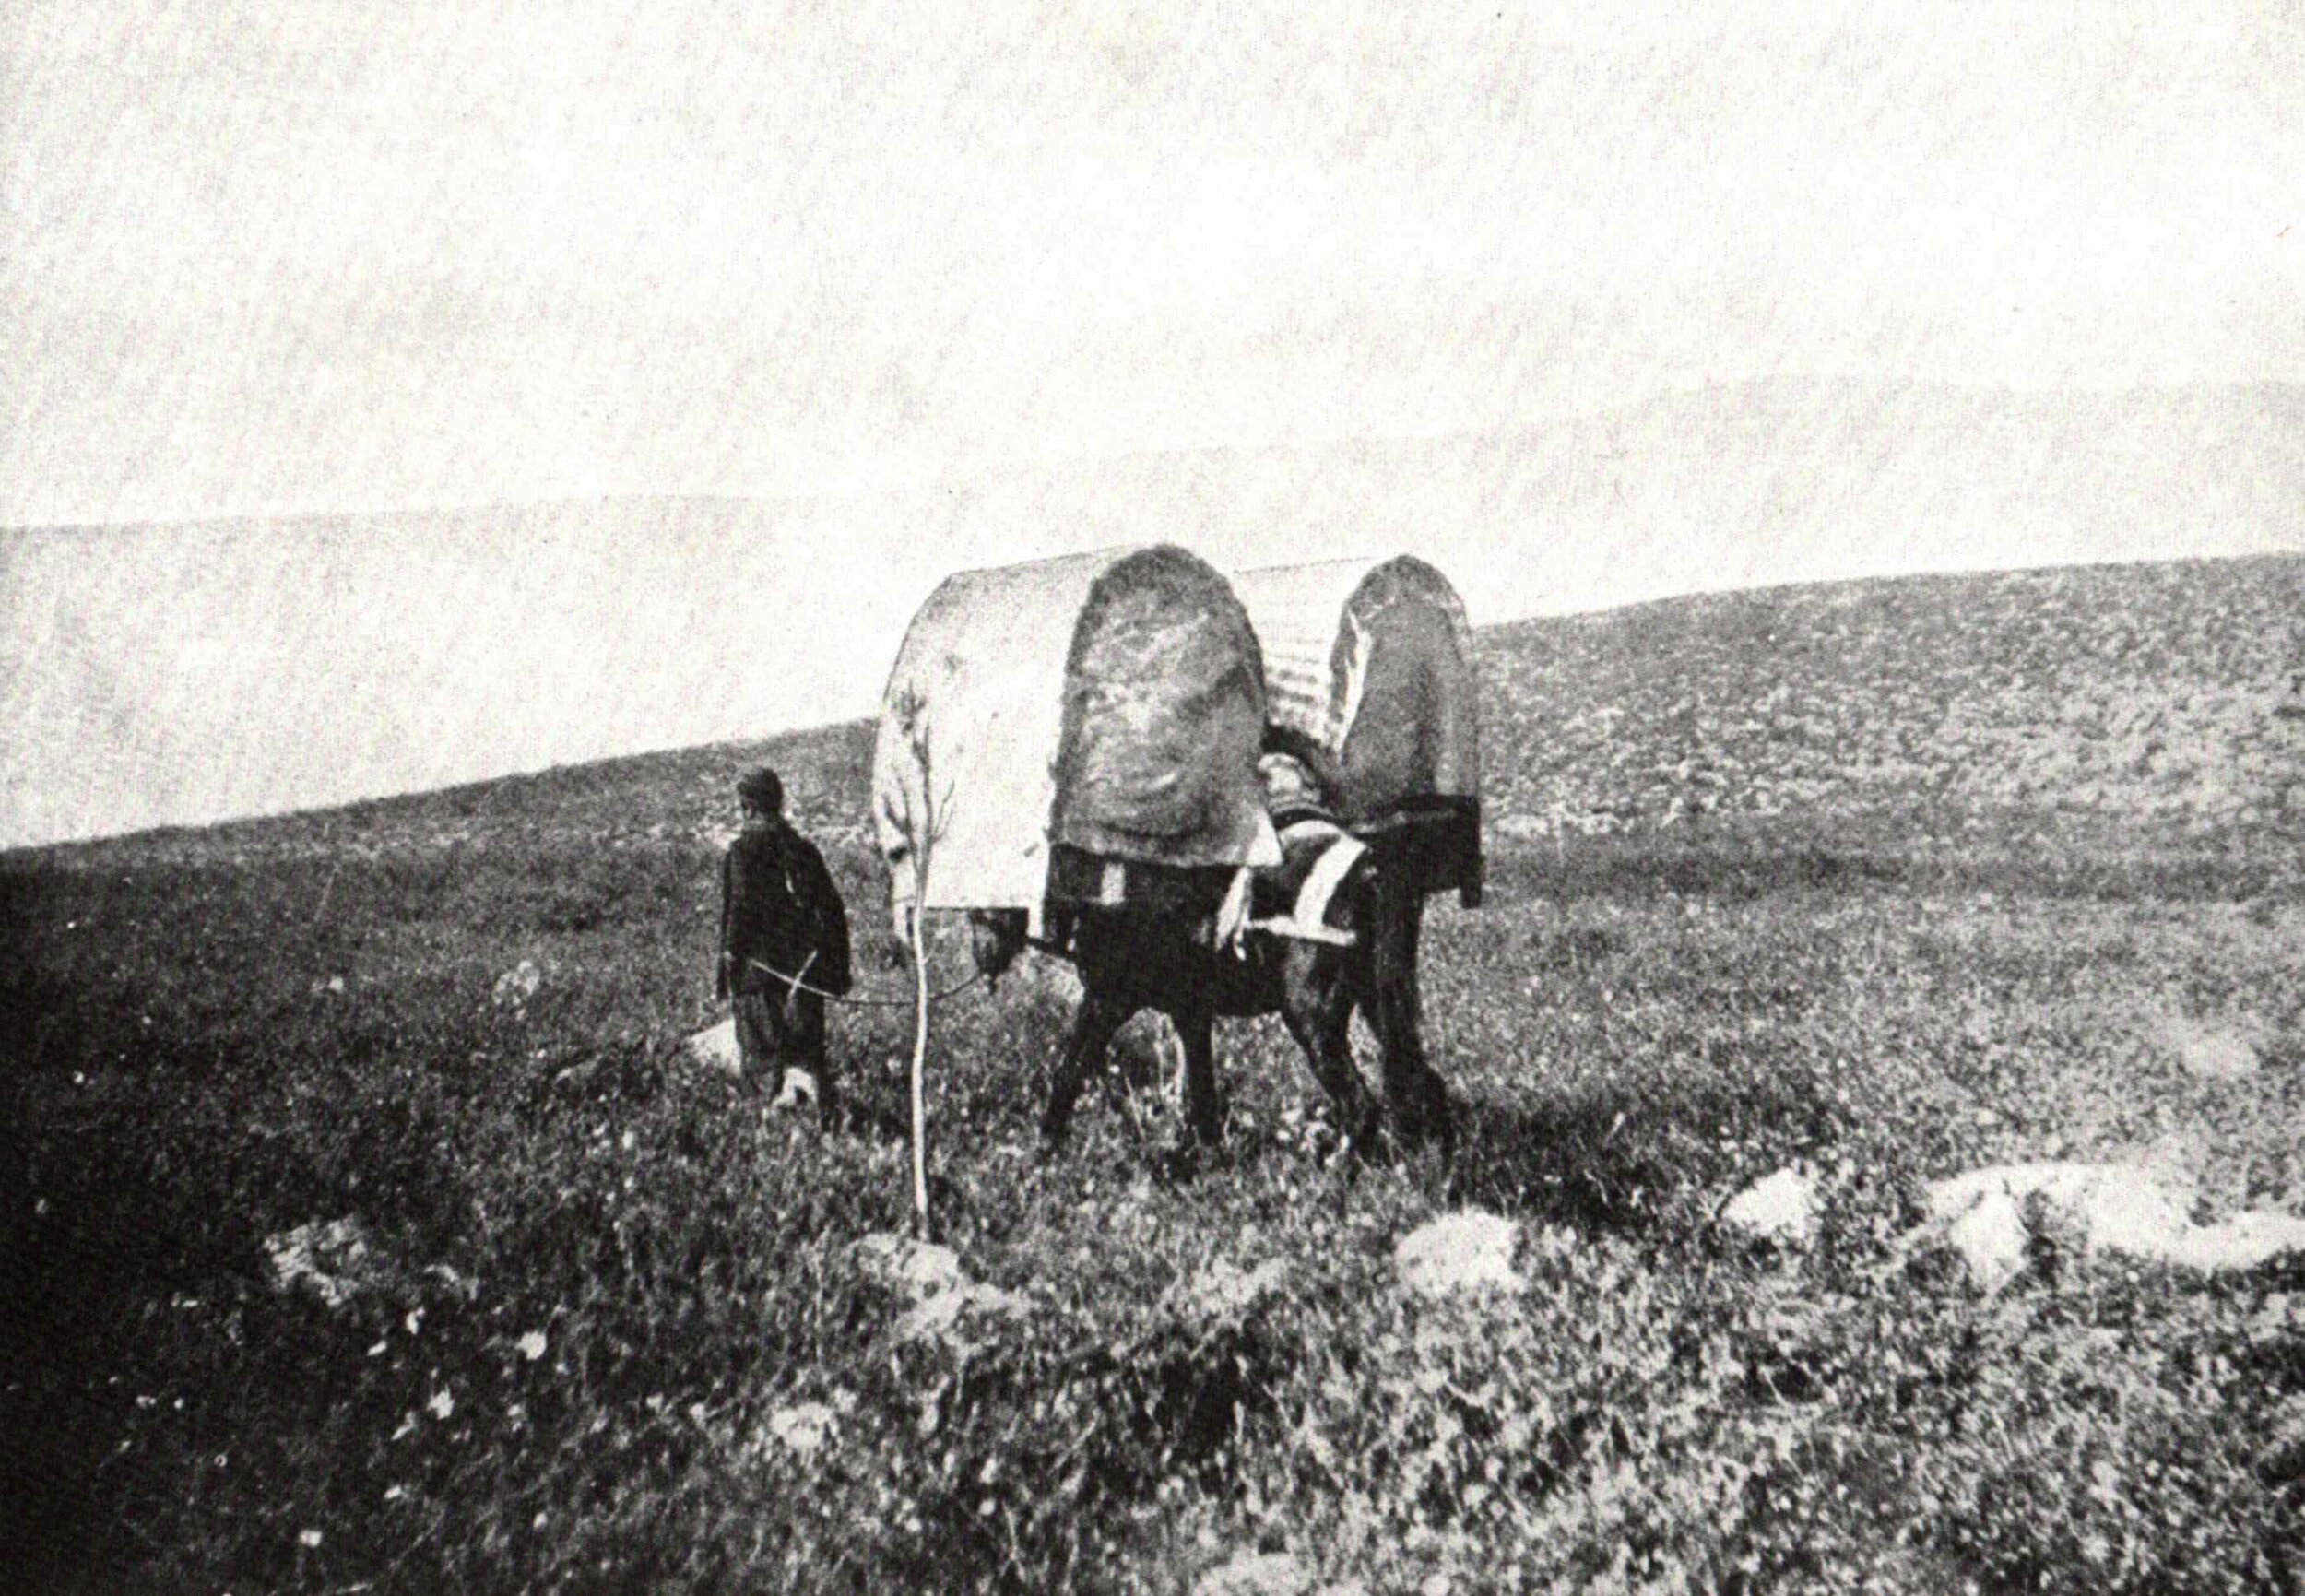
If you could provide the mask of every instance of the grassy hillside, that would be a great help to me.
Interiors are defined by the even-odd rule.
[[[1619,409],[1436,437],[1364,439],[1066,461],[845,499],[634,498],[201,524],[0,532],[0,630],[22,668],[0,674],[0,845],[353,798],[869,711],[914,606],[951,570],[1076,548],[1177,536],[1246,566],[1297,559],[1308,538],[1337,552],[1412,550],[1462,576],[1480,619],[1582,609],[1686,588],[1695,571],[1724,585],[2007,564],[2017,527],[2028,558],[2045,562],[2295,550],[2305,525],[2305,385],[2265,384],[2082,393],[1785,378],[1661,394]],[[820,602],[826,571],[870,572],[870,581],[843,583],[837,633],[797,632],[783,619]]]
[[[2133,833],[2206,835],[2228,823],[2305,824],[2305,558],[2277,558],[1904,579],[1706,597],[1495,630],[1485,652],[1495,809],[1587,831],[1657,819],[1691,786],[1684,763],[1708,773],[1720,813],[1745,817],[1896,817],[1912,822],[1915,846],[1941,832],[2038,827],[2054,817],[2092,817]]]
[[[1230,1026],[1219,1040],[1233,1109],[1227,1158],[1187,1181],[1170,1176],[1175,1114],[1155,1087],[1117,1077],[1084,1106],[1073,1152],[1045,1163],[1031,1130],[1072,986],[1051,966],[941,1011],[932,1076],[940,1212],[963,1269],[1014,1297],[937,1332],[856,1244],[905,1222],[900,1011],[843,1011],[833,1039],[877,1125],[830,1139],[776,1118],[672,1046],[708,1019],[714,862],[739,768],[773,757],[851,897],[870,990],[904,990],[871,948],[882,895],[864,838],[865,727],[588,766],[324,813],[1,857],[0,1566],[45,1590],[1188,1589],[1221,1569],[1262,1590],[2295,1590],[2305,1576],[2305,1262],[2212,1278],[2079,1253],[2044,1224],[2025,1275],[1988,1299],[1935,1255],[1897,1262],[1923,1182],[1992,1158],[2122,1158],[2189,1175],[2205,1219],[2252,1206],[2305,1214],[2304,559],[1782,589],[1511,626],[1483,635],[1493,899],[1428,921],[1428,1039],[1468,1110],[1456,1168],[1334,1166],[1322,1098],[1277,1024]],[[1468,1204],[1519,1222],[1519,1290],[1438,1303],[1405,1292],[1391,1248],[1414,1224]],[[1736,1240],[1717,1215],[1747,1182],[1797,1161],[1822,1182],[1816,1245],[1785,1253]],[[344,1218],[365,1242],[342,1304],[277,1287],[266,1240]],[[2188,1040],[2238,1036],[2253,1070],[2196,1074]]]

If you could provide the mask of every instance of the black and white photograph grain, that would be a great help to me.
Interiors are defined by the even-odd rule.
[[[2305,1596],[2305,10],[2297,0],[0,0],[0,1596]]]

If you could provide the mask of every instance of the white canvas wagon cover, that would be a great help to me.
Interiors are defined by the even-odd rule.
[[[1158,546],[1092,553],[958,573],[943,581],[913,619],[888,681],[875,750],[872,790],[875,824],[898,907],[912,901],[911,833],[932,810],[940,831],[931,847],[925,905],[931,908],[1027,908],[1036,922],[1048,891],[1053,845],[1117,861],[1190,869],[1277,864],[1280,851],[1262,804],[1256,767],[1266,715],[1257,639],[1223,575],[1184,549]]]
[[[1234,575],[1234,585],[1257,630],[1265,670],[1268,716],[1277,740],[1317,770],[1344,822],[1363,836],[1401,826],[1421,828],[1413,871],[1432,890],[1458,887],[1473,902],[1480,888],[1478,694],[1472,633],[1461,599],[1444,574],[1425,562],[1405,555],[1383,560],[1352,559],[1254,570]]]
[[[1335,795],[1349,820],[1369,818],[1406,800],[1427,797],[1477,798],[1479,791],[1477,692],[1471,632],[1460,598],[1444,575],[1424,561],[1403,556],[1380,561],[1345,560],[1261,569],[1235,574],[1233,582],[1257,630],[1265,668],[1269,716],[1273,724],[1303,739],[1332,762],[1342,788]]]

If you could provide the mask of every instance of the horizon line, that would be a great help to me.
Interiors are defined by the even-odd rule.
[[[51,849],[89,846],[156,834],[328,815],[367,805],[432,797],[467,788],[624,761],[751,745],[873,723],[879,711],[865,715],[766,728],[747,736],[619,751],[501,771],[492,774],[309,805],[140,825],[121,831],[80,833],[24,841],[0,840],[0,858]],[[1539,622],[1589,619],[1653,606],[1710,597],[1852,586],[1864,584],[2024,575],[2061,572],[2251,562],[2305,560],[2305,540],[2289,548],[2238,553],[2103,559],[2080,558],[2018,566],[1922,567],[1634,594],[1590,606],[1555,610],[1536,609],[1472,625],[1475,634]]]

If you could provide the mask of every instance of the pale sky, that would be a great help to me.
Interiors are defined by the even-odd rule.
[[[2288,5],[1357,6],[893,6],[192,4],[133,6],[72,0],[5,6],[6,206],[0,216],[0,525],[162,518],[624,492],[816,493],[1154,447],[1448,432],[1616,404],[1659,387],[1791,370],[2106,387],[2305,373],[2305,11]]]
[[[290,767],[336,681],[474,608],[425,604],[426,584],[497,582],[465,533],[368,558],[236,536],[196,547],[253,563],[219,573],[153,539],[0,545],[6,707],[24,737],[0,770],[0,842],[302,803],[861,712],[908,611],[940,569],[1123,540],[1193,541],[1222,565],[1287,556],[1318,537],[1288,521],[1335,443],[1484,435],[1762,377],[1902,379],[2090,394],[2305,378],[2305,9],[2295,0],[2234,6],[1928,5],[1161,6],[219,3],[0,2],[0,526],[79,525],[667,494],[821,500],[821,512],[768,516],[780,561],[873,583],[857,630],[787,628],[765,647],[777,680],[841,683],[695,710],[680,680],[523,741],[536,662],[607,657],[591,600],[488,609],[486,625],[518,630],[336,735],[380,751],[321,780]],[[1373,479],[1395,514],[1366,550],[1500,557],[1470,590],[1477,620],[1625,595],[1605,510],[1587,506],[1518,552],[1495,506],[1540,520],[1576,465],[1516,463],[1457,452],[1460,543],[1416,542],[1416,484]],[[2094,532],[2067,514],[1933,529],[1826,570],[1716,515],[1714,542],[1684,561],[1647,550],[1642,571],[1690,586],[1867,570],[2088,558]],[[2295,476],[2257,465],[2231,516],[2127,557],[2297,545]],[[680,581],[679,554],[553,520],[593,585]],[[330,606],[432,612],[405,637],[364,614],[361,661],[333,661]],[[1250,479],[1146,455],[1213,447],[1283,451]],[[1663,538],[1682,480],[1620,464]],[[703,586],[653,596],[664,638],[715,610]],[[205,702],[246,737],[221,755],[181,718]],[[282,664],[230,668],[255,609]],[[947,483],[978,494],[978,518],[919,519]],[[1766,434],[1742,435],[1719,472],[1773,470]],[[1170,514],[1138,527],[1116,482],[1140,482]],[[313,598],[295,561],[324,556],[342,593]],[[388,727],[460,727],[440,745]],[[714,579],[750,564],[715,544]]]

